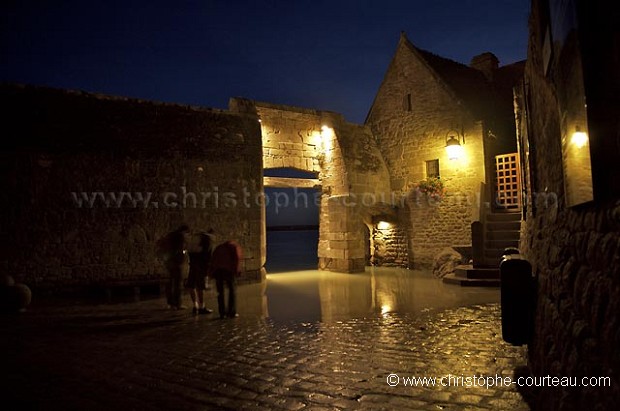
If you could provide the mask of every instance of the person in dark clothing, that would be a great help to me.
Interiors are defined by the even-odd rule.
[[[199,251],[189,253],[189,274],[185,285],[189,291],[193,304],[193,314],[207,314],[212,313],[212,310],[205,307],[204,298],[204,294],[206,287],[206,279],[214,243],[213,230],[211,229],[207,232],[200,233]]]
[[[168,304],[170,308],[177,309],[182,309],[186,308],[182,304],[182,286],[184,277],[187,275],[188,268],[187,237],[190,232],[189,226],[183,224],[175,230],[171,232],[158,242],[158,252],[163,260],[169,276],[168,286],[166,290]]]
[[[233,318],[238,316],[236,312],[236,278],[241,274],[240,269],[240,264],[242,257],[242,249],[235,241],[227,241],[215,247],[211,260],[209,272],[209,276],[215,279],[217,292],[218,307],[220,318],[228,317]],[[228,289],[228,306],[226,309],[225,300],[225,285]]]

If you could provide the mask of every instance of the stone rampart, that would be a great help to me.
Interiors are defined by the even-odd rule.
[[[2,269],[21,281],[35,287],[85,285],[128,280],[146,280],[162,276],[165,270],[154,254],[156,240],[185,221],[195,231],[214,228],[218,242],[234,237],[244,248],[244,280],[261,279],[261,249],[260,245],[262,173],[260,128],[256,116],[202,108],[34,87],[2,86],[2,97],[6,113],[5,132],[8,142],[2,152],[2,255],[0,262]]]

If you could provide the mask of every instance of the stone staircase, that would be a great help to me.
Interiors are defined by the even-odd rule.
[[[446,283],[464,286],[483,286],[496,287],[500,286],[500,279],[499,264],[506,248],[513,247],[518,249],[519,245],[521,217],[521,212],[491,212],[486,214],[485,221],[478,235],[472,225],[472,237],[478,236],[482,238],[473,238],[474,254],[473,264],[461,265],[457,266],[453,274],[446,275],[442,280]]]
[[[505,212],[503,213],[490,213],[486,215],[484,231],[484,259],[482,264],[475,264],[490,267],[499,267],[505,248],[511,247],[518,248],[519,246],[521,217],[521,212]]]

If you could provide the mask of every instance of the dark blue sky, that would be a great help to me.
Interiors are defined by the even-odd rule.
[[[2,50],[1,81],[53,86],[147,99],[226,109],[229,97],[238,96],[271,102],[341,112],[350,122],[363,122],[396,47],[401,29],[419,47],[466,64],[475,55],[487,51],[495,53],[503,66],[526,58],[528,0],[471,0],[295,1],[238,1],[234,0],[170,1],[91,0],[73,1],[10,1],[3,2],[1,46]]]

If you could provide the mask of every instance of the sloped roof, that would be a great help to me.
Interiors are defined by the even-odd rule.
[[[519,82],[523,77],[525,66],[526,60],[523,60],[504,66],[498,68],[495,73],[494,82],[500,87],[507,88],[511,88]]]
[[[439,77],[444,83],[465,106],[476,116],[481,116],[488,108],[492,103],[493,96],[491,84],[481,71],[446,58],[439,56],[428,51],[417,48],[405,37],[405,43],[412,52],[420,57]]]

